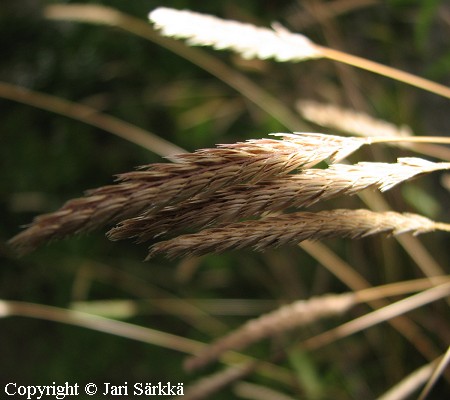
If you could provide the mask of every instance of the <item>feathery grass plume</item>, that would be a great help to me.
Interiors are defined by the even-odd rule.
[[[73,234],[88,231],[168,205],[177,203],[200,193],[207,195],[227,185],[245,182],[252,182],[288,173],[298,168],[311,166],[327,158],[334,162],[354,151],[366,143],[359,138],[349,138],[313,133],[300,134],[273,134],[283,139],[258,139],[230,144],[219,145],[215,148],[198,150],[194,152],[170,157],[179,163],[163,163],[144,166],[140,170],[122,174],[118,176],[119,183],[88,191],[85,197],[68,201],[62,208],[55,212],[37,217],[28,228],[10,240],[10,244],[22,253],[28,252],[53,239],[60,239]]]
[[[189,357],[185,363],[186,369],[191,370],[200,368],[219,358],[225,352],[229,350],[241,350],[258,341],[300,327],[309,325],[321,319],[340,315],[347,312],[357,304],[369,302],[392,296],[397,296],[428,289],[440,284],[450,283],[450,276],[443,276],[433,283],[426,279],[422,279],[393,283],[380,286],[367,288],[356,292],[350,292],[339,294],[327,294],[293,302],[247,322],[233,331],[218,339],[213,343],[201,349],[199,353]]]
[[[450,224],[435,222],[425,217],[410,213],[384,212],[375,212],[364,209],[353,210],[345,209],[315,212],[302,212],[272,216],[255,221],[248,221],[231,224],[225,224],[219,227],[206,229],[196,233],[183,235],[172,239],[155,244],[150,249],[147,259],[159,253],[165,253],[170,258],[181,256],[201,255],[213,252],[218,253],[228,250],[251,247],[257,251],[289,244],[297,244],[304,240],[319,240],[329,238],[346,237],[355,239],[381,233],[386,233],[394,235],[410,232],[415,235],[436,230],[450,231]]]
[[[338,107],[332,104],[325,104],[310,100],[298,100],[295,107],[304,118],[316,124],[360,136],[412,136],[412,131],[408,126],[404,125],[399,127],[391,123],[382,120],[376,119],[364,113]]]
[[[307,300],[297,301],[293,303],[282,307],[272,312],[255,319],[249,321],[236,330],[221,338],[208,346],[198,354],[192,357],[188,358],[185,364],[185,368],[189,370],[193,370],[201,368],[220,357],[225,351],[233,349],[237,350],[242,349],[262,339],[282,333],[300,326],[304,326],[315,322],[319,319],[341,314],[350,309],[355,303],[356,299],[354,293],[347,293],[339,295],[326,295],[318,297],[313,297]]]
[[[393,142],[392,145],[409,149],[413,149],[416,152],[445,160],[450,160],[450,149],[441,146],[430,144],[414,144],[415,138],[420,138],[420,136],[413,136],[411,128],[406,125],[397,126],[389,122],[374,118],[364,113],[338,107],[332,104],[326,104],[308,100],[299,100],[296,104],[297,110],[305,119],[309,121],[327,128],[336,129],[349,134],[366,137],[374,137],[398,139],[404,138],[405,141]],[[441,138],[434,143],[446,143]]]
[[[272,24],[273,31],[268,29],[219,18],[186,10],[182,11],[163,7],[156,9],[149,14],[149,18],[164,36],[188,39],[187,44],[192,45],[211,46],[216,49],[229,49],[238,53],[245,58],[274,59],[281,62],[290,61],[296,62],[308,59],[325,58],[343,63],[376,73],[445,97],[450,99],[450,88],[446,86],[382,64],[333,49],[317,45],[304,36],[290,32],[279,24]]]
[[[450,163],[435,163],[418,158],[399,158],[397,163],[361,162],[355,165],[335,164],[326,169],[307,169],[298,174],[260,181],[251,185],[238,185],[219,190],[209,197],[191,199],[177,205],[166,207],[153,214],[140,216],[123,221],[119,225],[108,232],[108,237],[112,240],[117,240],[134,237],[141,243],[160,235],[188,228],[190,229],[208,226],[213,223],[233,222],[237,220],[259,215],[269,211],[280,211],[288,207],[306,207],[318,202],[342,195],[352,195],[367,188],[378,188],[385,191],[402,182],[419,175],[438,170],[450,169]]]
[[[211,46],[217,50],[229,49],[238,53],[243,57],[248,59],[255,58],[264,59],[273,58],[278,61],[299,61],[312,58],[319,58],[323,56],[319,48],[303,35],[291,33],[284,29],[277,28],[273,30],[231,20],[225,20],[209,15],[202,14],[186,10],[177,10],[169,8],[160,7],[150,13],[149,18],[164,36],[187,39],[188,45]]]

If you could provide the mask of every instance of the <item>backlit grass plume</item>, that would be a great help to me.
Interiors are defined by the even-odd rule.
[[[217,50],[230,49],[245,58],[273,59],[282,62],[296,62],[311,59],[326,58],[373,72],[434,93],[450,99],[450,88],[409,73],[359,57],[336,50],[315,44],[303,35],[291,32],[277,23],[272,24],[273,29],[264,28],[231,20],[224,20],[210,15],[184,10],[178,10],[164,7],[160,7],[152,11],[149,15],[150,20],[162,35],[175,38],[186,39],[188,45],[210,46]]]
[[[224,20],[213,16],[185,10],[177,10],[169,8],[160,7],[150,13],[149,18],[161,32],[162,35],[178,38],[187,39],[187,43],[191,45],[211,46],[217,50],[229,49],[238,53],[245,58],[257,58],[262,59],[273,58],[278,61],[299,61],[310,58],[317,58],[323,56],[318,46],[314,45],[308,38],[299,34],[293,34],[284,30],[274,30],[230,20]]]
[[[346,132],[353,135],[362,136],[384,136],[388,137],[403,136],[411,136],[412,132],[410,128],[404,125],[400,127],[386,121],[376,119],[364,113],[342,108],[332,104],[324,104],[310,100],[299,100],[296,104],[297,109],[304,118],[319,125]]]

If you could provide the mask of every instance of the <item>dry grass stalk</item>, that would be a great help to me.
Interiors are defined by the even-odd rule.
[[[269,139],[260,139],[231,144],[221,145],[216,148],[199,150],[195,152],[171,157],[179,163],[152,164],[136,171],[118,175],[119,183],[88,191],[86,197],[71,200],[56,212],[37,217],[27,229],[11,239],[10,244],[21,252],[26,253],[53,239],[60,239],[75,233],[85,232],[171,204],[174,204],[200,193],[207,195],[227,185],[245,182],[252,182],[288,173],[300,167],[309,167],[329,157],[333,160],[339,159],[354,151],[365,143],[357,139],[318,134],[277,134],[283,140]]]
[[[307,100],[299,100],[296,104],[296,108],[304,118],[316,124],[345,132],[359,136],[384,136],[388,137],[395,136],[412,136],[412,131],[408,126],[404,125],[399,127],[391,123],[382,120],[376,119],[364,113],[338,107],[332,104],[323,104],[315,101]]]
[[[415,235],[436,230],[450,231],[450,224],[438,223],[417,214],[389,212],[374,212],[363,209],[356,210],[338,209],[329,211],[323,211],[315,213],[301,212],[269,217],[255,221],[248,221],[220,226],[216,228],[206,229],[197,233],[182,235],[173,239],[158,243],[151,247],[147,260],[159,253],[165,253],[170,258],[187,255],[200,255],[212,252],[219,253],[227,250],[251,247],[257,251],[289,244],[297,244],[304,240],[319,240],[328,238],[345,237],[355,239],[381,233],[388,233],[394,235],[410,232]]]
[[[418,175],[438,170],[450,169],[450,163],[434,163],[418,158],[400,158],[396,164],[362,162],[354,165],[336,164],[326,169],[307,169],[298,174],[258,182],[252,185],[239,185],[217,191],[210,197],[201,199],[195,198],[174,206],[167,207],[154,214],[139,216],[122,222],[107,234],[110,239],[117,240],[134,237],[140,242],[144,242],[162,234],[169,233],[187,228],[204,227],[212,223],[232,222],[271,211],[279,211],[289,207],[303,207],[341,195],[352,195],[367,188],[378,188],[385,191],[402,182]]]
[[[432,389],[438,380],[442,375],[450,363],[450,345],[446,352],[442,357],[438,364],[434,370],[427,383],[420,394],[417,400],[425,400],[429,395]]]
[[[253,362],[249,362],[244,364],[231,366],[223,370],[199,380],[193,384],[187,387],[183,395],[183,399],[198,400],[206,398],[239,379],[241,379],[246,376],[254,370],[257,363]]]
[[[439,285],[434,285],[430,288],[421,292],[395,302],[345,323],[337,327],[321,333],[298,344],[302,349],[313,350],[320,348],[343,338],[364,330],[414,310],[441,299],[444,299],[450,295],[450,281]]]
[[[295,302],[281,307],[276,310],[249,321],[245,324],[201,350],[201,352],[189,358],[184,366],[189,370],[198,369],[218,359],[227,350],[241,350],[258,341],[303,326],[313,323],[322,318],[343,314],[357,304],[382,298],[430,288],[434,285],[426,279],[421,279],[369,288],[361,291],[341,294],[329,294]],[[449,277],[439,277],[438,284],[449,283]]]
[[[157,330],[95,315],[56,307],[33,303],[18,301],[0,300],[0,318],[11,317],[23,317],[39,319],[61,323],[85,328],[126,338],[190,354],[195,354],[205,345],[194,340]]]
[[[422,279],[390,284],[366,289],[359,291],[340,294],[329,294],[318,297],[313,297],[307,300],[301,300],[281,307],[276,310],[249,321],[245,324],[201,350],[201,352],[189,358],[185,364],[186,368],[190,370],[199,368],[219,358],[227,350],[240,350],[260,340],[300,327],[313,323],[320,319],[342,314],[357,304],[364,302],[368,302],[390,296],[394,296],[427,289],[436,285],[450,282],[450,276],[443,276],[438,278],[436,282],[432,283],[427,279]]]
[[[62,98],[39,92],[30,90],[26,88],[3,82],[0,82],[0,97],[15,101],[72,118],[94,126],[118,136],[162,156],[168,156],[182,152],[183,149],[160,137],[148,131],[107,114],[100,113],[97,109],[89,107],[83,104],[72,102]]]
[[[144,20],[119,11],[113,8],[96,4],[49,4],[43,7],[43,14],[46,19],[57,21],[67,21],[114,26],[128,33],[152,42],[171,51],[208,72],[234,89],[244,97],[277,120],[283,125],[291,130],[302,128],[301,120],[281,101],[267,92],[264,88],[253,82],[234,68],[230,67],[216,57],[208,54],[200,49],[188,47],[181,43],[167,39],[156,33],[154,29]]]
[[[430,378],[432,374],[435,369],[439,359],[437,359],[421,367],[414,371],[399,382],[382,395],[376,399],[379,400],[402,400],[410,398],[410,396]]]
[[[347,293],[340,295],[329,295],[298,301],[280,308],[270,313],[249,321],[239,328],[208,346],[198,354],[188,359],[185,364],[185,368],[189,370],[194,370],[202,367],[219,358],[225,351],[233,349],[242,349],[259,340],[279,334],[300,326],[304,326],[315,322],[320,319],[343,313],[355,304],[356,299],[354,293]]]
[[[184,10],[183,11],[162,7],[156,9],[149,14],[149,18],[154,24],[156,28],[161,30],[162,35],[171,37],[187,39],[189,45],[211,46],[217,50],[230,49],[249,59],[254,58],[264,59],[273,58],[278,61],[299,61],[311,58],[319,58],[323,56],[319,48],[303,35],[291,33],[281,29],[273,30],[235,21],[225,20],[212,16]]]
[[[225,351],[234,349],[234,343],[241,349],[257,341],[273,335],[275,328],[277,334],[281,333],[284,329],[287,330],[298,327],[288,322],[289,314],[301,326],[313,322],[310,318],[320,318],[325,317],[326,310],[316,313],[321,304],[330,312],[330,316],[346,312],[353,306],[362,302],[368,302],[390,296],[396,296],[433,287],[435,284],[448,283],[450,276],[442,276],[433,284],[427,279],[421,279],[394,283],[339,295],[327,295],[293,303],[283,307],[257,319],[249,322],[223,338],[219,339],[209,347],[202,350],[198,355],[190,359],[195,360],[205,354],[209,353],[210,348],[215,355],[214,359],[218,358]],[[211,394],[213,390],[217,391],[233,382],[233,379],[242,379],[258,367],[260,363],[250,362],[237,366],[243,374],[234,374],[235,367],[231,366],[226,369],[201,380],[191,386],[187,390],[193,389],[192,392],[201,396],[192,398],[201,398],[204,393]],[[395,393],[404,393],[403,383],[399,389],[395,389]],[[429,371],[424,380],[431,376],[432,370],[430,363]],[[278,330],[278,318],[283,328]],[[391,397],[399,400],[404,397]],[[311,301],[315,303],[316,307],[312,307]],[[339,303],[333,304],[333,298]],[[302,312],[311,311],[310,315]],[[216,352],[221,348],[220,355]],[[277,355],[272,360],[279,359]],[[348,299],[349,306],[345,307]],[[337,313],[332,312],[334,307]],[[409,390],[411,385],[407,384]]]

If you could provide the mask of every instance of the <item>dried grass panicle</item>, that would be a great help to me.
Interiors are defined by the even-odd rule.
[[[355,138],[347,138],[328,135],[303,133],[305,134],[275,134],[283,140],[269,139],[259,139],[231,144],[220,145],[216,148],[199,150],[193,153],[171,157],[179,163],[163,163],[146,166],[137,171],[122,174],[118,176],[119,183],[88,191],[85,197],[69,201],[58,211],[37,217],[27,229],[10,240],[10,244],[21,252],[26,253],[53,239],[60,239],[73,234],[91,230],[171,204],[175,204],[200,193],[209,194],[225,186],[245,182],[252,182],[288,173],[298,168],[311,166],[329,157],[334,161],[354,151],[365,143]]]
[[[225,20],[212,16],[186,10],[179,10],[161,7],[149,13],[149,18],[164,36],[187,39],[188,45],[211,46],[217,50],[229,49],[238,53],[243,57],[248,59],[255,58],[264,59],[273,58],[278,61],[299,61],[312,58],[319,58],[323,56],[318,46],[302,35],[291,33],[284,29],[275,28],[275,30],[257,27],[253,25],[230,20]]]
[[[236,330],[217,340],[208,346],[195,356],[188,358],[185,364],[185,368],[189,370],[194,370],[203,367],[213,361],[218,359],[225,351],[232,350],[240,350],[260,340],[291,330],[295,328],[313,323],[320,319],[341,314],[347,311],[357,302],[354,293],[346,293],[339,295],[331,294],[299,301],[293,303],[282,307],[270,313],[263,315],[258,318],[249,321]]]
[[[336,50],[317,45],[304,36],[292,33],[279,24],[272,24],[272,30],[234,21],[220,19],[212,16],[184,10],[182,11],[163,7],[155,10],[149,14],[149,18],[164,36],[187,39],[188,45],[211,46],[217,50],[228,49],[236,52],[245,58],[274,59],[281,62],[291,61],[296,62],[308,59],[325,58],[350,65],[376,73],[423,89],[450,99],[450,88],[400,70]]]
[[[338,209],[327,211],[321,211],[316,213],[302,212],[273,216],[255,221],[248,221],[231,224],[225,224],[219,227],[206,229],[196,233],[184,235],[165,241],[159,242],[151,247],[147,259],[159,253],[165,253],[170,258],[187,255],[200,255],[214,252],[219,253],[227,250],[251,247],[256,250],[263,250],[281,245],[296,244],[304,240],[319,240],[327,238],[347,237],[355,239],[381,233],[396,235],[409,232],[415,235],[436,230],[450,231],[450,224],[438,223],[417,214],[389,212],[375,212],[363,209],[355,210]]]
[[[380,136],[392,137],[398,136],[403,137],[412,135],[412,131],[410,127],[403,125],[399,127],[391,123],[378,119],[376,119],[364,113],[338,107],[332,104],[325,104],[310,100],[299,100],[296,104],[297,109],[304,118],[316,124],[326,127],[339,130],[345,132],[359,136]]]
[[[139,216],[122,222],[107,233],[111,241],[135,237],[138,242],[144,242],[161,235],[187,229],[205,227],[214,223],[234,222],[240,219],[261,215],[266,212],[280,211],[289,207],[306,207],[318,202],[342,195],[352,195],[367,188],[379,188],[382,192],[418,175],[438,170],[450,169],[450,163],[434,163],[418,158],[400,158],[397,163],[362,162],[354,165],[336,164],[326,169],[307,169],[298,174],[260,181],[251,185],[237,185],[220,190],[209,197],[190,199],[178,205],[166,207],[153,214]]]

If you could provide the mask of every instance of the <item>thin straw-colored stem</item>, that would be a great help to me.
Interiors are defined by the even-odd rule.
[[[362,302],[371,302],[379,300],[384,297],[398,295],[430,288],[431,285],[449,282],[450,275],[449,276],[436,277],[436,281],[432,283],[427,279],[420,279],[403,282],[399,282],[361,290],[353,294],[357,303]],[[228,385],[236,379],[241,379],[248,375],[259,366],[253,362],[250,362],[239,366],[240,374],[237,374],[234,368],[224,370],[201,380],[192,386],[192,394],[210,394]],[[434,360],[397,385],[384,394],[379,400],[402,400],[419,386],[423,384],[432,374],[433,368],[436,370],[435,366],[438,360]],[[400,322],[402,317],[398,317],[394,320],[387,321],[396,327],[396,322]],[[271,360],[281,360],[281,353],[277,353]],[[195,396],[194,398],[204,398]],[[207,352],[208,347],[204,348]]]
[[[199,49],[190,48],[176,41],[162,37],[154,31],[150,25],[146,22],[118,11],[113,8],[99,5],[87,4],[55,4],[46,6],[44,13],[45,17],[52,20],[67,21],[75,21],[94,24],[103,24],[117,27],[123,30],[153,42],[177,54],[215,76],[240,93],[289,129],[302,129],[304,123],[287,107],[275,97],[232,68],[223,63],[218,59]]]
[[[131,339],[190,354],[198,352],[203,346],[203,344],[186,338],[120,321],[110,319],[91,314],[38,304],[15,301],[8,301],[0,300],[0,317],[13,316],[17,316],[40,319],[63,323],[82,327]]]
[[[363,290],[367,289],[370,295],[371,286],[367,280],[353,267],[334,253],[326,246],[320,242],[304,241],[298,245],[311,256],[324,266],[327,270],[339,279],[346,285],[354,291],[360,291],[364,297]],[[400,316],[387,322],[395,329],[417,349],[426,359],[431,360],[437,357],[438,350],[433,343],[417,324],[406,316]],[[388,305],[387,300],[372,300],[368,301],[369,307],[376,309]]]
[[[197,353],[205,344],[194,340],[164,332],[124,322],[76,311],[45,305],[18,301],[0,300],[0,318],[18,316],[52,321],[85,328],[118,336],[178,351],[189,354]],[[290,375],[282,368],[268,362],[259,362],[259,367],[258,372],[273,379],[278,380],[284,384],[290,384]],[[223,359],[224,363],[231,364],[254,361],[251,357],[233,352],[229,352]]]
[[[238,365],[234,365],[218,372],[200,379],[186,388],[183,396],[183,400],[198,400],[208,398],[212,398],[211,395],[235,381],[241,379],[255,371],[255,370],[259,363],[253,362],[249,362]]]
[[[436,365],[442,357],[440,357],[417,369],[407,376],[394,386],[377,398],[377,400],[403,400],[408,398],[413,393],[429,379],[436,367]]]
[[[310,350],[319,348],[329,344],[339,339],[346,337],[393,318],[430,303],[446,297],[450,295],[450,283],[445,283],[414,295],[362,316],[328,331],[324,332],[305,341],[299,344],[303,348]]]
[[[271,336],[275,336],[293,329],[316,323],[318,320],[340,315],[347,312],[356,305],[362,302],[372,302],[390,296],[398,295],[428,289],[435,284],[426,279],[397,283],[364,290],[357,292],[349,292],[341,294],[328,294],[294,302],[283,306],[275,310],[248,321],[243,325],[215,341],[193,357],[189,358],[185,364],[185,368],[189,370],[200,368],[219,358],[226,350],[240,350],[247,347],[253,343],[260,341]],[[450,283],[450,276],[439,278],[439,283]]]
[[[450,99],[450,88],[446,86],[395,68],[388,66],[334,49],[319,46],[324,57],[332,60],[340,62],[384,76],[422,89],[442,96]]]
[[[450,282],[450,275],[443,276],[437,276],[433,278],[435,279],[432,283],[428,278],[424,278],[407,281],[397,282],[380,286],[372,287],[355,292],[355,301],[369,303],[369,302],[391,296],[397,296],[408,293],[428,289],[431,287]]]
[[[54,96],[47,94],[34,91],[28,89],[3,82],[0,82],[0,97],[25,104],[48,111],[74,119],[109,132],[162,156],[169,156],[175,154],[184,153],[183,149],[141,128],[109,115],[104,114],[93,108]]]
[[[450,347],[449,345],[446,352],[435,369],[429,380],[422,391],[418,398],[418,400],[425,400],[426,396],[427,398],[429,394],[430,393],[432,388],[443,372],[449,364],[450,362]]]
[[[151,299],[153,312],[159,312],[178,317],[191,326],[196,326],[196,329],[210,335],[216,335],[225,331],[227,327],[225,323],[211,315],[210,311],[206,310],[195,302],[180,297],[170,291],[153,284],[147,279],[143,279],[130,272],[91,260],[86,260],[78,271],[80,275],[87,273],[95,280],[104,284],[117,288],[126,293],[130,294],[132,298],[147,299]],[[79,296],[73,295],[72,300],[80,300]],[[86,308],[77,311],[89,312]],[[71,308],[74,309],[75,302],[72,302]],[[167,301],[160,301],[156,299],[164,299]]]
[[[368,144],[375,143],[388,143],[392,142],[395,143],[399,143],[403,142],[406,143],[431,143],[450,144],[450,137],[438,136],[411,136],[409,137],[375,137],[367,138]]]

